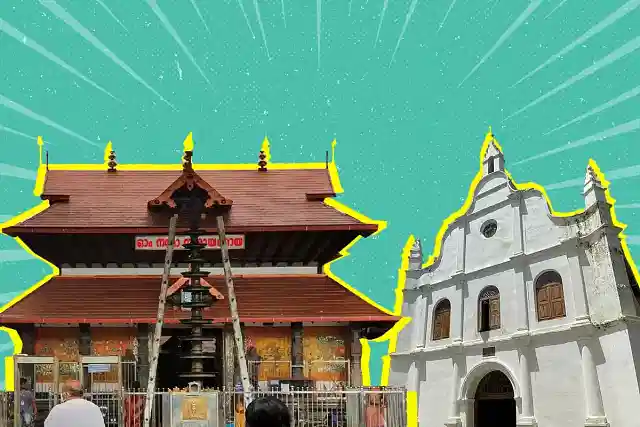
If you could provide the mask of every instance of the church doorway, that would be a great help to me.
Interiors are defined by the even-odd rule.
[[[499,371],[493,371],[485,375],[478,385],[475,396],[475,427],[516,427],[516,405],[514,397],[514,389],[508,377],[503,373]]]

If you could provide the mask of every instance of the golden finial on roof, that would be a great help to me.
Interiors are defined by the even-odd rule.
[[[270,145],[267,137],[265,135],[259,154],[258,170],[263,172],[267,170],[267,165],[270,158]]]
[[[38,136],[37,139],[37,143],[39,151],[39,165],[42,165],[43,163],[43,138],[40,136]]]
[[[194,145],[193,139],[192,132],[190,132],[185,139],[183,144],[184,150],[183,165],[183,169],[187,170],[191,170],[193,166],[192,164],[192,160]]]
[[[193,152],[194,148],[194,145],[192,132],[189,132],[189,133],[185,139],[183,144],[184,150],[185,152],[189,151]]]
[[[110,172],[116,172],[116,168],[117,164],[116,159],[116,154],[114,150],[113,149],[112,143],[113,142],[109,141],[105,148],[104,157],[105,162],[108,167],[107,171]]]

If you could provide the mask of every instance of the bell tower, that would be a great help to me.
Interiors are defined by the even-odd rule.
[[[500,148],[490,127],[489,130],[485,137],[485,144],[488,144],[483,159],[483,177],[498,171],[504,172],[504,156]]]

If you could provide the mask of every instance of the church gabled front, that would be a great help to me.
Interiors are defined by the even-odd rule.
[[[23,341],[23,354],[54,357],[61,362],[76,362],[84,355],[118,355],[135,367],[133,375],[144,385],[148,375],[150,336],[156,317],[170,213],[157,207],[174,203],[170,196],[180,185],[197,186],[206,200],[227,205],[225,224],[239,311],[247,348],[255,357],[254,375],[259,382],[306,380],[319,387],[340,383],[360,384],[360,340],[363,330],[385,332],[399,319],[369,303],[327,275],[323,267],[357,236],[367,237],[378,230],[378,224],[362,222],[324,202],[335,196],[328,165],[269,167],[262,154],[259,164],[220,167],[195,165],[188,177],[184,168],[118,166],[113,151],[108,164],[70,167],[47,164],[42,197],[50,206],[34,216],[3,229],[3,233],[22,239],[34,252],[57,267],[61,273],[0,313],[0,324],[17,330]],[[206,269],[213,274],[205,279],[215,303],[203,313],[212,323],[204,329],[207,351],[213,355],[208,369],[219,374],[207,386],[234,386],[233,334],[215,219],[204,215],[199,225],[204,231]],[[182,385],[176,374],[180,370],[179,337],[187,331],[178,321],[189,316],[189,312],[174,305],[166,309],[158,374],[158,389]],[[188,268],[188,251],[182,249],[188,225],[187,219],[179,217],[169,294],[175,294],[185,282],[178,274]],[[43,370],[31,374],[37,390],[48,386],[52,380],[51,373]],[[108,387],[115,380],[105,372],[93,379],[94,386]],[[74,375],[61,369],[60,377]]]
[[[517,186],[505,170],[504,155],[490,131],[483,147],[482,170],[473,188],[468,209],[448,224],[441,241],[441,251],[430,264],[424,266],[420,240],[411,249],[404,293],[403,315],[412,317],[412,322],[399,333],[396,353],[391,355],[390,382],[418,392],[420,427],[562,426],[633,427],[639,424],[631,409],[640,406],[640,293],[631,260],[625,255],[621,232],[596,165],[589,163],[583,189],[585,207],[582,212],[560,215],[553,213],[542,189],[534,185]]]

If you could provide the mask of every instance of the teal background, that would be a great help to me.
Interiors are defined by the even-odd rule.
[[[625,1],[433,0],[283,0],[267,0],[194,0],[202,19],[190,0],[158,0],[158,6],[172,27],[167,28],[145,0],[0,1],[0,185],[3,221],[39,203],[32,194],[38,158],[35,136],[43,135],[52,163],[102,163],[105,143],[112,139],[120,163],[179,163],[184,136],[193,130],[196,162],[219,163],[254,162],[265,134],[271,140],[272,162],[322,162],[333,138],[338,140],[336,158],[345,192],[338,200],[375,219],[387,219],[389,227],[380,235],[360,242],[349,257],[333,265],[337,274],[381,304],[392,308],[402,247],[411,233],[421,237],[428,254],[443,220],[462,205],[478,166],[479,149],[489,124],[504,148],[507,166],[517,182],[534,181],[547,186],[556,210],[574,210],[582,207],[581,183],[588,158],[594,158],[612,181],[611,192],[618,201],[618,216],[628,227],[630,249],[640,242],[638,133],[640,104],[638,93],[640,1],[629,1],[630,12],[585,41],[577,39],[622,6]],[[50,272],[47,266],[26,254],[11,238],[2,235],[0,256],[1,304]],[[372,343],[372,381],[377,384],[386,344]],[[576,46],[513,88],[514,83],[576,40]],[[51,11],[61,8],[73,16],[89,41]],[[601,111],[550,134],[545,133],[602,105]],[[107,55],[97,40],[138,76],[138,81]],[[0,345],[0,356],[11,355],[12,347],[6,335]],[[630,41],[626,56],[615,60],[616,49]],[[543,95],[545,99],[513,117],[503,120]],[[622,101],[608,107],[607,102],[626,93]],[[524,163],[518,162],[543,153],[550,154]],[[31,48],[33,41],[41,45],[41,54]],[[567,150],[557,153],[546,153],[559,147]],[[463,80],[487,56],[475,72]]]

